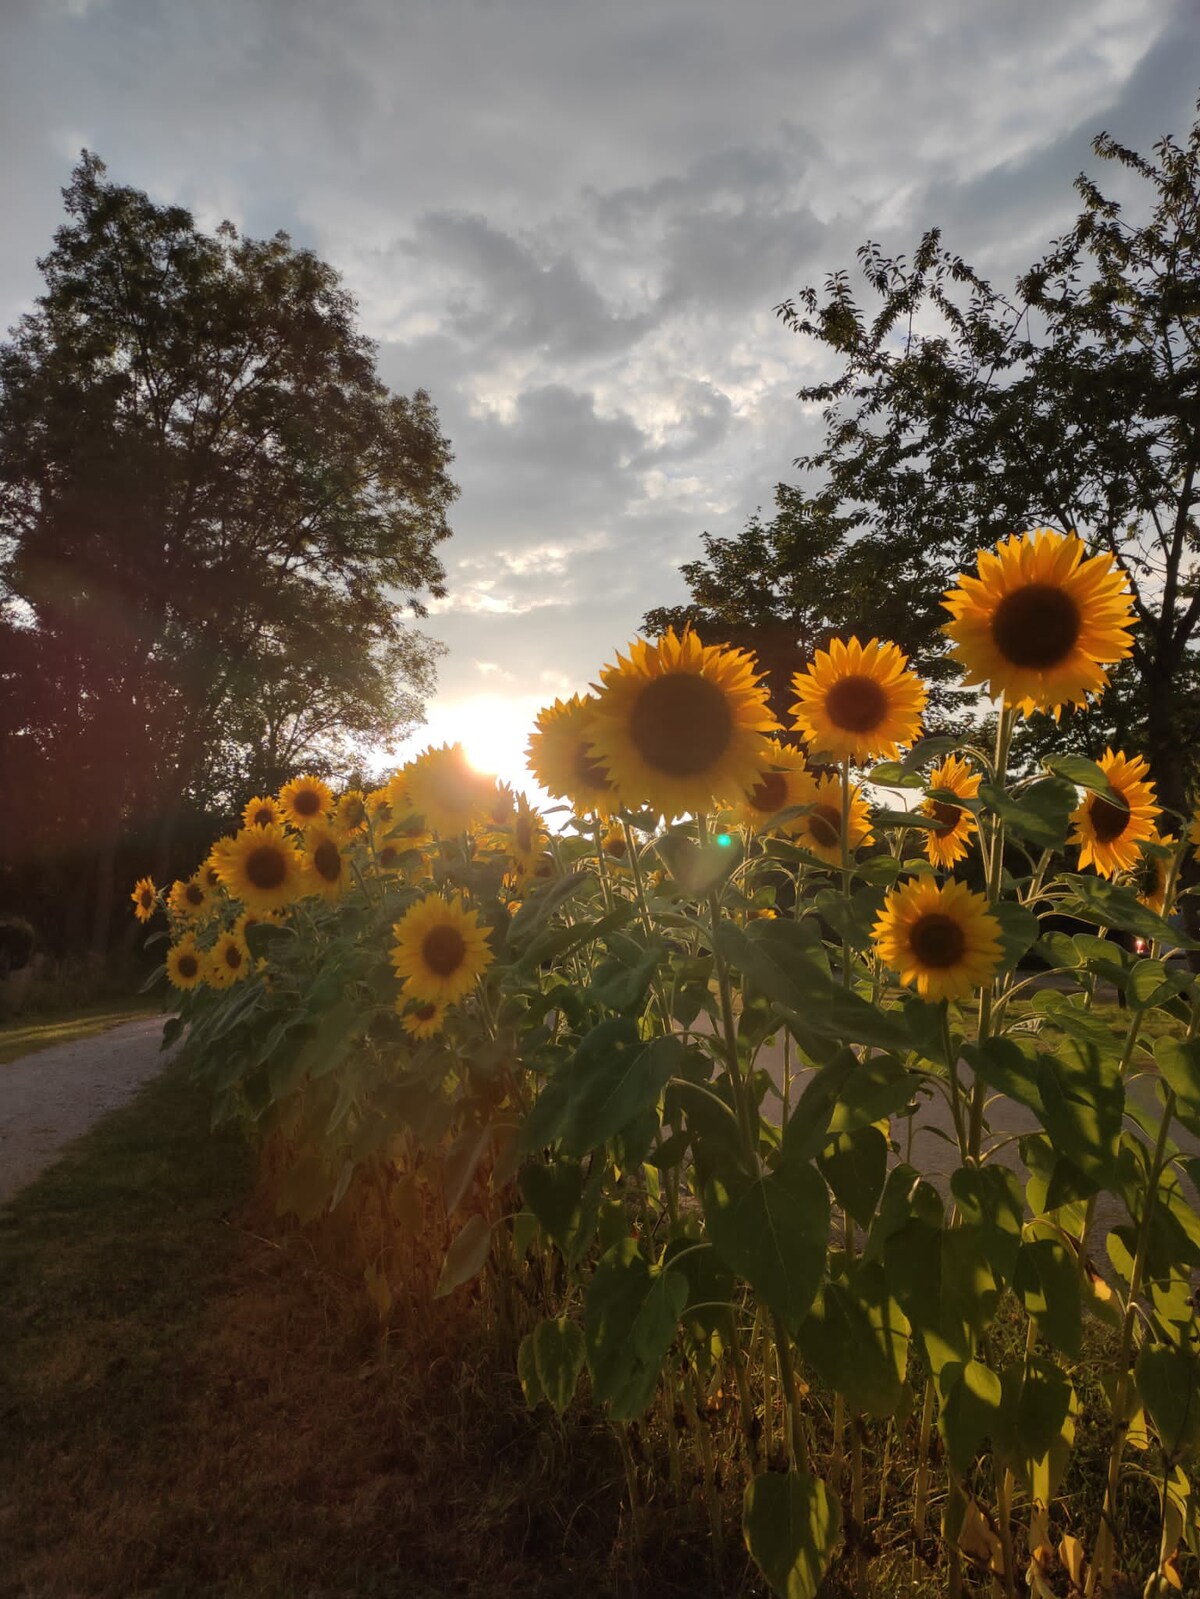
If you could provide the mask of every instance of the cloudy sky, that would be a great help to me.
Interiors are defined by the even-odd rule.
[[[1200,88],[1200,0],[840,0],[158,0],[0,0],[0,327],[10,326],[40,288],[35,263],[61,219],[60,191],[82,146],[102,156],[113,179],[190,208],[207,228],[227,217],[256,237],[284,228],[344,274],[391,388],[429,390],[455,454],[454,538],[443,548],[451,589],[426,626],[448,648],[420,743],[457,736],[506,775],[519,775],[524,736],[539,705],[585,686],[634,635],[647,608],[685,597],[677,565],[697,554],[703,531],[733,536],[820,436],[794,394],[822,371],[815,352],[781,326],[772,308],[806,284],[818,285],[871,237],[890,254],[909,250],[930,225],[996,283],[1011,281],[1077,213],[1072,179],[1087,166],[1111,188],[1117,175],[1090,153],[1100,129],[1145,152],[1165,132],[1187,135]]]

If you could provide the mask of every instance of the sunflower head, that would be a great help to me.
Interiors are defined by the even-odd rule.
[[[223,883],[228,893],[249,909],[265,912],[277,911],[296,900],[308,887],[302,858],[292,839],[279,826],[272,826],[242,829],[222,856],[219,865]]]
[[[150,876],[137,880],[131,895],[138,921],[145,923],[151,919],[158,903],[158,890]]]
[[[479,926],[477,912],[467,909],[460,898],[429,894],[410,908],[393,929],[396,941],[389,956],[408,998],[436,1003],[455,1003],[471,991],[480,975],[494,959],[484,929]]]
[[[1002,697],[1028,715],[1033,710],[1051,711],[1057,719],[1064,704],[1085,704],[1088,694],[1098,694],[1109,681],[1105,666],[1129,656],[1132,646],[1129,630],[1134,619],[1127,583],[1108,552],[1088,557],[1082,540],[1045,529],[1003,540],[993,552],[979,551],[976,577],[964,574],[942,602],[953,618],[944,629],[955,645],[950,653],[965,667],[965,682],[985,684],[993,698]]]
[[[316,822],[330,817],[333,809],[333,795],[328,785],[316,776],[305,774],[292,780],[280,790],[279,803],[286,823],[298,831],[302,831]]]
[[[874,639],[864,645],[854,636],[847,642],[834,639],[827,650],[818,650],[808,671],[796,674],[792,683],[798,699],[792,707],[795,727],[815,751],[823,751],[836,760],[862,761],[879,756],[895,759],[900,744],[911,744],[918,737],[927,692],[920,678],[906,667],[908,659],[895,644]]]
[[[927,798],[921,808],[922,813],[935,821],[937,826],[923,833],[926,857],[936,866],[949,868],[968,853],[971,838],[978,831],[975,817],[969,809],[956,804],[947,796],[952,795],[965,799],[974,798],[979,790],[981,777],[973,773],[969,762],[952,754],[931,771],[928,787],[943,796]]]
[[[415,1039],[422,1040],[435,1036],[442,1031],[448,1008],[447,1004],[430,1000],[411,1000],[403,993],[396,1001],[396,1012],[401,1015],[404,1030]]]
[[[307,829],[303,837],[303,859],[307,880],[308,891],[318,894],[330,902],[341,900],[349,881],[351,868],[344,846],[345,838],[332,826],[317,824]]]
[[[412,810],[420,814],[430,830],[446,837],[465,833],[485,813],[488,803],[489,781],[471,766],[461,745],[455,744],[428,749],[404,769]]]
[[[1179,841],[1171,834],[1160,836],[1154,833],[1143,842],[1139,859],[1133,870],[1134,885],[1139,901],[1160,916],[1165,914],[1167,890],[1174,855]]]
[[[205,976],[205,957],[197,947],[195,935],[188,932],[169,948],[166,960],[166,972],[168,979],[175,988],[189,991],[199,985]]]
[[[565,701],[558,700],[538,713],[527,747],[527,764],[543,788],[555,798],[567,800],[578,814],[608,816],[618,808],[619,800],[606,769],[591,751],[591,730],[597,702],[594,696],[576,695]]]
[[[368,818],[364,794],[359,790],[347,790],[337,801],[333,815],[333,827],[347,837],[365,830]]]
[[[278,799],[272,797],[256,796],[246,803],[242,812],[243,827],[282,825],[285,819],[283,809]]]
[[[363,798],[371,827],[377,830],[386,830],[393,818],[394,808],[392,791],[395,784],[400,782],[407,797],[407,784],[403,781],[402,774],[397,774],[390,783],[370,791]]]
[[[636,639],[627,657],[604,669],[592,728],[591,751],[608,772],[625,805],[645,804],[666,818],[712,810],[725,795],[744,793],[754,786],[769,756],[769,734],[778,728],[752,657],[740,650],[704,645],[689,628],[679,637],[671,629],[654,643]]]
[[[168,897],[168,907],[180,918],[194,921],[200,919],[211,904],[212,892],[200,871],[187,880],[176,880]]]
[[[1076,830],[1067,842],[1080,844],[1080,867],[1092,865],[1099,875],[1111,877],[1134,868],[1139,860],[1139,845],[1154,836],[1156,820],[1162,812],[1155,802],[1153,785],[1143,780],[1148,772],[1148,764],[1140,757],[1131,758],[1107,750],[1098,764],[1109,781],[1111,797],[1088,790],[1071,818]]]
[[[758,772],[756,780],[729,819],[734,825],[740,824],[753,833],[761,832],[779,812],[809,802],[814,796],[816,783],[802,752],[769,739],[767,760]]]
[[[204,975],[213,988],[225,988],[243,980],[250,975],[254,964],[244,938],[235,931],[228,931],[220,935],[209,952]]]
[[[986,898],[953,879],[939,886],[929,877],[914,878],[889,893],[872,932],[876,953],[884,965],[897,973],[902,984],[916,988],[922,999],[930,1001],[965,998],[976,988],[991,982],[1001,962],[1000,925],[989,909]]]
[[[843,790],[841,775],[833,774],[816,780],[802,803],[811,804],[812,808],[785,826],[785,833],[799,845],[828,864],[841,866],[843,859],[842,822]],[[850,784],[848,850],[851,857],[857,849],[873,842],[869,810],[863,791],[857,784]]]

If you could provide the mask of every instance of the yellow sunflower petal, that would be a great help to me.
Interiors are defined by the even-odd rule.
[[[291,826],[301,831],[315,822],[330,816],[333,808],[333,795],[328,785],[318,777],[306,774],[293,779],[281,789],[278,799],[285,821]]]
[[[842,809],[843,789],[840,775],[834,774],[816,781],[810,793],[801,803],[812,804],[813,808],[786,825],[784,830],[788,837],[823,861],[833,865],[842,865]],[[858,785],[850,784],[849,851],[852,856],[858,848],[873,842],[869,810],[864,794]]]
[[[166,960],[166,975],[173,986],[184,991],[193,989],[201,983],[205,974],[204,957],[197,947],[194,934],[188,932],[169,948]]]
[[[770,739],[768,759],[757,775],[757,780],[733,811],[732,820],[755,834],[763,830],[779,812],[807,803],[815,796],[816,782],[801,751]]]
[[[223,854],[219,866],[223,883],[229,894],[248,908],[267,912],[280,909],[299,897],[306,887],[302,857],[291,839],[278,825],[243,829]]]
[[[151,919],[158,902],[158,890],[150,876],[137,880],[131,895],[138,921],[145,922]]]
[[[432,894],[417,902],[393,927],[396,942],[390,953],[391,962],[408,998],[436,1003],[454,1003],[471,991],[480,975],[493,960],[485,929],[478,926],[478,913],[465,907],[461,899]]]
[[[538,713],[535,730],[528,740],[527,758],[529,767],[543,788],[554,797],[567,800],[580,815],[596,814],[606,818],[619,808],[619,800],[606,769],[591,752],[591,729],[597,702],[594,696],[575,695],[566,701],[558,700]]]
[[[935,819],[939,825],[923,834],[926,857],[935,865],[948,869],[968,853],[971,838],[978,831],[975,817],[970,810],[943,799],[926,799],[921,808],[922,813]],[[969,761],[952,754],[930,773],[929,789],[951,792],[965,799],[977,796],[981,780],[980,775],[973,774]]]

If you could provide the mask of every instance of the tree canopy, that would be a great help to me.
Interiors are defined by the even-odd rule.
[[[247,787],[275,785],[301,762],[344,771],[365,746],[402,736],[431,680],[433,649],[408,620],[444,588],[438,549],[457,490],[447,473],[452,458],[427,392],[396,396],[378,378],[375,345],[356,329],[356,306],[332,268],[279,232],[268,241],[244,238],[227,222],[209,237],[186,211],[109,181],[102,161],[85,151],[64,194],[68,218],[40,263],[46,289],[0,349],[0,670],[4,683],[2,800],[26,852],[93,851],[96,943],[104,943],[105,870],[121,832],[153,826],[165,852],[181,806],[229,807]]]
[[[840,370],[798,394],[825,407],[822,447],[794,463],[820,484],[812,497],[781,489],[780,516],[765,528],[756,521],[735,541],[706,541],[706,559],[684,567],[694,605],[648,614],[647,625],[689,617],[714,632],[784,626],[806,651],[831,634],[876,633],[893,637],[933,674],[942,649],[940,588],[1001,537],[1042,525],[1077,532],[1091,548],[1109,550],[1128,577],[1138,615],[1133,658],[1092,718],[1029,726],[1030,742],[1111,736],[1146,751],[1162,803],[1184,812],[1200,763],[1200,536],[1195,514],[1200,446],[1200,128],[1197,121],[1184,145],[1165,136],[1149,160],[1102,133],[1093,143],[1097,156],[1132,173],[1146,202],[1134,221],[1084,173],[1076,182],[1083,206],[1072,228],[1004,294],[927,231],[909,260],[866,242],[857,257],[875,306],[865,313],[843,269],[776,308],[785,325],[835,355]]]

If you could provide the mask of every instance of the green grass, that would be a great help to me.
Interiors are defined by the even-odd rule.
[[[70,1042],[98,1034],[122,1023],[158,1014],[160,1005],[150,1001],[125,1000],[79,1007],[50,1016],[39,1015],[35,1020],[19,1017],[0,1024],[0,1066],[54,1045]]]

